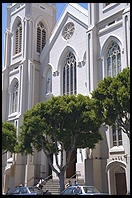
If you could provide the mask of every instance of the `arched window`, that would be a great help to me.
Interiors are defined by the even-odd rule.
[[[44,26],[42,22],[39,22],[37,26],[37,52],[39,52],[39,54],[42,50],[46,43],[46,31]]]
[[[50,68],[47,73],[46,86],[46,94],[48,94],[52,92],[52,72]]]
[[[18,81],[16,81],[13,86],[11,90],[10,101],[10,113],[12,113],[17,112],[18,108]]]
[[[69,52],[66,57],[66,59],[64,63],[63,74],[63,95],[65,95],[70,94],[68,95],[76,94],[76,60],[74,55],[72,54],[74,53]]]
[[[118,146],[122,145],[122,133],[121,129],[122,128],[112,127],[112,132],[113,142],[113,146]]]
[[[15,37],[15,54],[17,54],[21,52],[22,44],[22,25],[20,21],[16,28]]]
[[[119,45],[114,41],[113,40],[108,48],[108,50],[106,56],[106,74],[107,78],[109,76],[116,76],[121,70],[121,51]]]

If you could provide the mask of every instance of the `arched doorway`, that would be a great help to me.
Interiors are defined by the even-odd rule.
[[[115,162],[110,162],[107,166],[108,179],[109,187],[109,191],[111,195],[126,195],[127,191],[126,176],[126,169],[125,171],[126,166],[125,163],[124,163],[117,161],[113,161]]]
[[[53,177],[51,176],[52,174],[52,169],[50,165],[48,163],[48,176],[49,176]],[[52,163],[53,163],[53,154],[50,154],[50,158]]]
[[[76,150],[74,150],[71,155],[70,160],[70,161],[74,161],[73,162],[66,170],[66,178],[69,178],[73,176],[74,175],[75,175],[76,171],[76,160],[77,162],[76,157],[77,153],[76,155]],[[77,176],[75,176],[75,177],[76,177]]]
[[[126,184],[126,178],[125,169],[121,167],[117,167],[115,171],[115,175],[116,187],[116,191],[117,195],[126,195],[127,191]]]

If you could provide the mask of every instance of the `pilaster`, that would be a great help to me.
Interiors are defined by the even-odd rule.
[[[130,66],[130,8],[126,8],[124,11],[122,16],[123,20],[123,27],[124,43],[124,49],[125,55],[124,53],[125,57],[125,61],[123,67],[124,69],[126,66]]]
[[[78,179],[84,180],[85,182],[85,175],[86,177],[85,170],[85,161],[87,157],[86,154],[86,149],[77,149],[77,159],[76,168],[76,172],[78,175]]]
[[[11,37],[12,35],[9,29],[6,28],[5,36],[4,47],[4,68],[7,68],[9,66],[10,62],[10,58],[11,44]]]

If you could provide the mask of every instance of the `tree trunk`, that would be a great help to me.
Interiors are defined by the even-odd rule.
[[[61,171],[59,175],[58,174],[60,186],[60,191],[61,193],[64,189],[64,175],[65,171]]]

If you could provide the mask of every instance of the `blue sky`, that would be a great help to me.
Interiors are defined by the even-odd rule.
[[[3,64],[4,51],[4,34],[6,29],[7,17],[7,10],[6,12],[7,3],[2,3],[2,69],[3,67],[4,62]],[[59,18],[65,7],[67,3],[56,3],[57,9],[57,15],[56,20],[58,21]],[[88,3],[79,3],[80,5],[86,9],[88,9]]]

